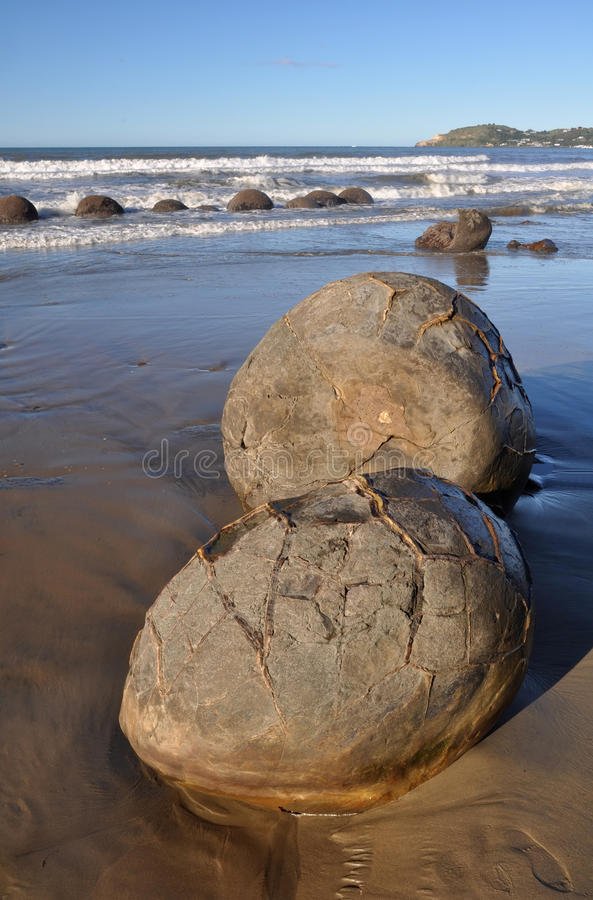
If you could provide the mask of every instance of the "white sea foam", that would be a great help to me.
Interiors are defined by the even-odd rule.
[[[289,211],[278,210],[275,215],[267,214],[248,219],[231,217],[201,216],[192,213],[168,217],[166,221],[132,221],[119,218],[103,222],[93,222],[71,218],[42,220],[26,227],[0,230],[0,250],[66,249],[123,242],[139,242],[159,240],[174,237],[210,238],[228,234],[281,231],[288,229],[367,225],[374,226],[396,222],[413,221],[446,216],[448,211],[433,209],[412,209],[396,213],[373,216],[347,215],[320,215],[316,212],[303,216],[296,217]]]
[[[290,157],[262,155],[255,157],[233,157],[113,158],[74,160],[18,160],[0,159],[0,178],[16,180],[39,180],[90,178],[103,176],[145,174],[143,175],[233,172],[240,174],[277,173],[281,175],[287,172],[336,174],[343,173],[380,174],[432,168],[441,169],[460,162],[460,156],[410,156],[330,157],[324,156]],[[488,156],[478,154],[462,158],[465,164],[488,162]]]

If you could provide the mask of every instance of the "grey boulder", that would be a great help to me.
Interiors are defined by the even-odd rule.
[[[482,310],[466,297],[436,280],[409,274],[376,272],[358,275],[329,284],[294,307],[272,326],[233,378],[223,413],[222,430],[227,476],[247,508],[269,500],[298,495],[351,474],[407,466],[426,468],[508,509],[528,479],[534,451],[534,427],[529,400],[501,336]]]
[[[400,471],[373,476],[355,476],[300,498],[267,505],[223,528],[166,586],[147,613],[145,624],[134,644],[120,714],[121,726],[139,757],[179,791],[189,808],[206,794],[294,812],[333,813],[360,810],[400,796],[444,768],[483,736],[516,692],[526,669],[531,633],[530,579],[520,549],[508,527],[476,499],[426,473]]]
[[[476,209],[458,209],[458,223],[442,221],[431,226],[416,240],[415,246],[419,249],[441,252],[467,252],[484,249],[487,244],[492,232],[492,224],[488,216]]]

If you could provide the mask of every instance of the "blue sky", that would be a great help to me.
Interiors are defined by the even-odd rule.
[[[334,2],[236,2],[193,0],[88,3],[32,0],[3,6],[3,49],[0,60],[0,146],[285,145],[407,145],[437,132],[468,124],[491,122],[535,129],[574,125],[593,125],[591,45],[593,30],[590,0],[543,0],[424,2]]]

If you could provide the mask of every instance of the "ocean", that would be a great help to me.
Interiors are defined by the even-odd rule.
[[[357,895],[396,900],[419,896],[499,898],[502,893],[543,899],[551,890],[586,894],[593,882],[591,833],[593,615],[593,149],[268,148],[128,148],[0,150],[0,194],[23,194],[39,208],[39,222],[0,229],[0,524],[2,547],[0,657],[0,895],[12,898],[255,898],[314,900]],[[225,476],[220,433],[221,412],[231,378],[262,335],[284,311],[329,281],[370,270],[414,272],[440,279],[476,300],[502,332],[532,400],[537,429],[537,456],[530,485],[509,517],[530,561],[538,617],[530,670],[517,699],[490,735],[445,771],[392,805],[353,817],[296,818],[270,813],[237,826],[213,805],[211,821],[196,819],[141,767],[118,728],[118,712],[130,649],[147,609],[167,581],[214,531],[243,512]],[[416,252],[413,241],[429,224],[469,205],[488,211],[494,230],[485,252],[453,255]],[[282,208],[287,199],[315,188],[340,189],[354,184],[370,191],[374,206],[307,210]],[[104,192],[122,204],[126,215],[102,222],[73,216],[80,197]],[[277,205],[269,212],[229,214],[224,207],[232,195],[246,186],[265,190]],[[559,252],[548,256],[506,249],[508,241],[554,240]],[[161,215],[150,212],[155,201],[170,197],[181,199],[191,210]]]
[[[553,216],[559,223],[570,217],[586,218],[592,211],[593,148],[555,149],[522,148],[516,149],[352,148],[153,148],[70,150],[0,150],[0,192],[25,195],[38,207],[40,222],[30,229],[0,231],[0,251],[71,248],[123,244],[161,245],[174,239],[232,237],[262,232],[279,234],[290,229],[355,229],[366,225],[384,233],[398,250],[406,247],[407,232],[392,226],[452,216],[456,207],[472,205],[499,216]],[[318,187],[336,191],[354,185],[367,189],[376,201],[372,208],[349,207],[314,212],[283,208],[288,199]],[[72,216],[79,200],[92,192],[115,198],[126,210],[125,217],[114,222],[80,220]],[[229,199],[243,187],[253,187],[269,193],[276,208],[265,215],[230,215],[224,210]],[[150,210],[158,199],[176,197],[191,208],[188,212],[155,216]],[[217,205],[221,212],[205,212],[196,208],[202,205]]]

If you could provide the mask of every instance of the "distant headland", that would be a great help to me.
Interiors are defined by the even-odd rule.
[[[559,128],[546,131],[522,130],[507,126],[492,123],[463,127],[454,129],[445,134],[438,134],[431,138],[417,142],[415,147],[518,147],[522,146],[565,147],[593,146],[593,128],[585,127]]]

